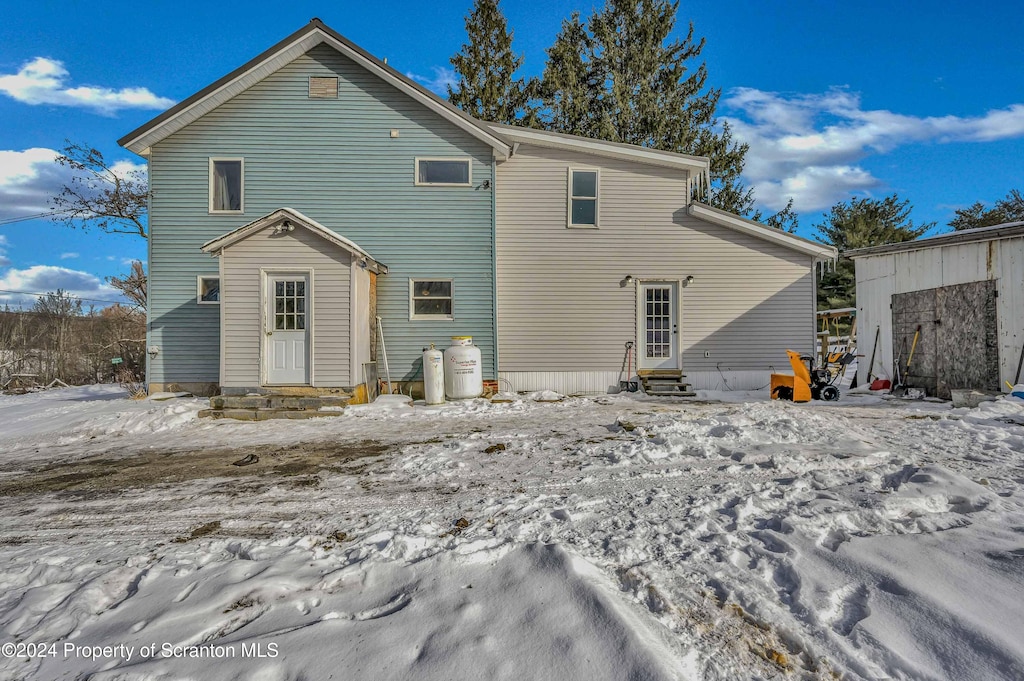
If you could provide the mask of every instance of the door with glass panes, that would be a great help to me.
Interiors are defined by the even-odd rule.
[[[266,335],[266,383],[274,385],[309,385],[309,315],[310,303],[309,276],[305,274],[270,274],[268,278],[268,307]]]
[[[638,324],[639,336],[637,365],[639,369],[678,369],[678,354],[677,283],[669,281],[665,282],[652,282],[641,283],[639,287],[639,307]]]

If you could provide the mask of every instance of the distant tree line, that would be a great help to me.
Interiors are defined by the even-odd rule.
[[[81,300],[61,290],[39,297],[31,309],[19,310],[6,306],[0,313],[0,387],[13,387],[36,384],[44,386],[57,379],[72,385],[93,383],[139,381],[144,374],[145,358],[145,313],[136,307],[117,304],[102,308],[85,308]],[[113,364],[115,357],[122,361]]]

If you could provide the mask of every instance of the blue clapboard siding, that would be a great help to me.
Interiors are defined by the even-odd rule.
[[[219,380],[219,308],[195,304],[196,274],[218,274],[218,260],[200,252],[201,244],[282,207],[292,207],[360,245],[391,271],[378,279],[378,313],[382,318],[393,380],[414,378],[422,348],[432,342],[446,348],[451,335],[472,335],[482,350],[485,376],[494,376],[495,320],[493,298],[491,189],[478,188],[492,177],[492,149],[323,44],[153,147],[149,167],[151,189],[150,344],[162,347],[150,366],[151,383]],[[209,157],[245,157],[245,214],[208,215]],[[454,321],[409,321],[409,278],[453,278],[455,290]],[[414,187],[414,160],[416,156],[471,157],[473,187]],[[308,98],[308,77],[338,75],[340,96],[335,100]],[[390,138],[392,128],[400,131],[399,138]]]

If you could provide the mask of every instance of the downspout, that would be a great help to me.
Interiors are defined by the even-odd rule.
[[[494,364],[493,371],[493,379],[498,379],[499,355],[498,330],[498,302],[497,279],[496,229],[497,160],[492,156],[491,197],[491,236],[492,258],[492,311],[493,359]]]

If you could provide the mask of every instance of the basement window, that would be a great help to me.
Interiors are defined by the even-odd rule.
[[[410,279],[410,319],[441,320],[453,320],[453,283],[451,279],[430,280],[422,279]]]
[[[309,79],[309,87],[308,94],[309,98],[318,99],[338,99],[338,77],[321,77],[311,76]]]
[[[471,168],[470,159],[434,158],[416,158],[416,172],[415,185],[420,186],[471,186]]]
[[[595,169],[576,169],[569,168],[568,227],[585,227],[596,228],[598,224],[598,197],[599,171]]]
[[[244,189],[244,158],[210,158],[210,180],[209,194],[210,200],[209,213],[244,213],[243,193]]]
[[[219,304],[220,300],[220,282],[219,277],[203,276],[201,275],[197,277],[197,304]]]

